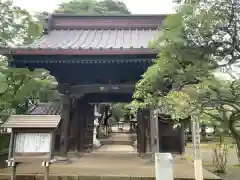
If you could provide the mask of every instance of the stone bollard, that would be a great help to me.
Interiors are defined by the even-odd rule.
[[[99,125],[97,117],[94,121],[94,125],[93,138],[93,145],[94,149],[99,148],[101,145],[100,141],[97,139],[97,126]]]
[[[155,170],[156,180],[174,180],[173,175],[173,159],[171,153],[155,153]]]

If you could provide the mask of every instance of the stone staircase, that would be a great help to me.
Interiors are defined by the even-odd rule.
[[[132,146],[137,137],[136,138],[136,134],[126,133],[121,133],[117,132],[119,133],[111,133],[109,137],[101,139],[99,139],[102,145],[128,145]]]
[[[106,158],[110,159],[112,158],[125,159],[134,158],[138,157],[138,153],[136,152],[132,146],[128,145],[103,145],[101,148],[88,154],[85,154],[85,156],[88,156],[96,158]]]

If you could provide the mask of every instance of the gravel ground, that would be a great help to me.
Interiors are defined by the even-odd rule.
[[[238,167],[234,167],[233,165],[239,164],[236,153],[236,151],[234,148],[230,148],[228,154],[228,166],[227,173],[225,174],[217,174],[224,180],[239,180],[240,178],[240,166]],[[212,171],[213,171],[214,167],[211,165],[212,161],[212,149],[210,148],[203,148],[201,149],[202,155],[202,157],[205,169]],[[186,148],[186,152],[188,156],[192,156],[193,152],[191,148]]]
[[[229,166],[231,167],[228,167],[227,172],[226,174],[219,174],[217,175],[223,179],[221,180],[239,180],[240,178],[240,168],[233,167]],[[205,170],[206,169],[210,171],[214,170],[213,169],[213,167],[209,166],[205,166]]]
[[[213,153],[211,148],[201,148],[202,158],[204,163],[208,164],[212,163],[212,161]],[[239,163],[237,157],[235,148],[229,148],[228,153],[228,165],[235,165]],[[192,156],[193,152],[192,148],[186,148],[186,152],[188,156]]]

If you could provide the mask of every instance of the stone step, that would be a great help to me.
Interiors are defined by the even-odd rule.
[[[84,154],[84,156],[88,156],[92,158],[92,157],[95,158],[105,158],[109,159],[114,158],[124,159],[135,158],[139,156],[138,153],[134,152],[116,152],[118,153],[114,152],[92,152],[88,154]]]
[[[100,139],[100,143],[103,145],[133,145],[134,142],[127,140],[103,140],[101,141]]]
[[[93,157],[108,158],[128,158],[137,157],[138,155],[138,154],[134,149],[132,146],[128,145],[102,145],[98,150],[92,151],[93,152],[89,153],[89,156]]]

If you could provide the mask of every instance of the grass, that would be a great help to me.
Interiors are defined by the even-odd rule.
[[[212,148],[216,147],[216,144],[219,144],[219,138],[215,137],[217,138],[212,138],[208,140],[210,141],[206,142],[202,141],[200,147],[203,148]],[[224,143],[231,145],[233,145],[228,147],[230,148],[234,148],[235,146],[235,140],[231,137],[225,137],[224,139]],[[188,142],[186,147],[190,148],[192,147],[192,143],[190,142]]]
[[[185,154],[184,157],[185,157],[187,161],[192,162],[193,162],[194,158],[193,160],[193,157],[187,154]],[[213,161],[209,162],[203,162],[203,165],[206,166],[214,166],[212,162]]]
[[[233,165],[229,166],[235,168],[240,168],[240,164],[235,164]]]
[[[203,167],[207,170],[219,176],[224,180],[239,180],[240,174],[240,163],[238,164],[231,165],[227,165],[227,172],[225,173],[217,173],[215,172],[216,168],[216,165],[213,164],[212,160],[208,159],[203,159]],[[217,144],[219,144],[219,138],[212,138],[211,141],[205,142],[202,141],[200,148],[207,148],[211,149],[216,147]],[[235,141],[230,137],[226,137],[225,139],[225,143],[229,145],[229,148],[235,148]],[[189,154],[185,154],[185,157],[189,162],[193,162],[193,158]],[[186,146],[192,148],[192,144],[190,141]],[[235,151],[233,150],[232,150],[230,151]],[[237,163],[237,162],[238,161],[234,162]]]
[[[211,142],[209,143],[201,143],[200,148],[211,148],[211,149],[216,147],[216,146],[218,143],[217,142],[213,143],[215,142]],[[192,143],[187,143],[187,146],[185,147],[192,148],[193,144],[192,146]],[[234,148],[235,146],[235,144],[228,144],[232,146],[229,146],[229,148]]]
[[[186,153],[185,152],[184,156],[186,159],[186,160],[190,162],[193,161],[193,157],[189,155]]]

